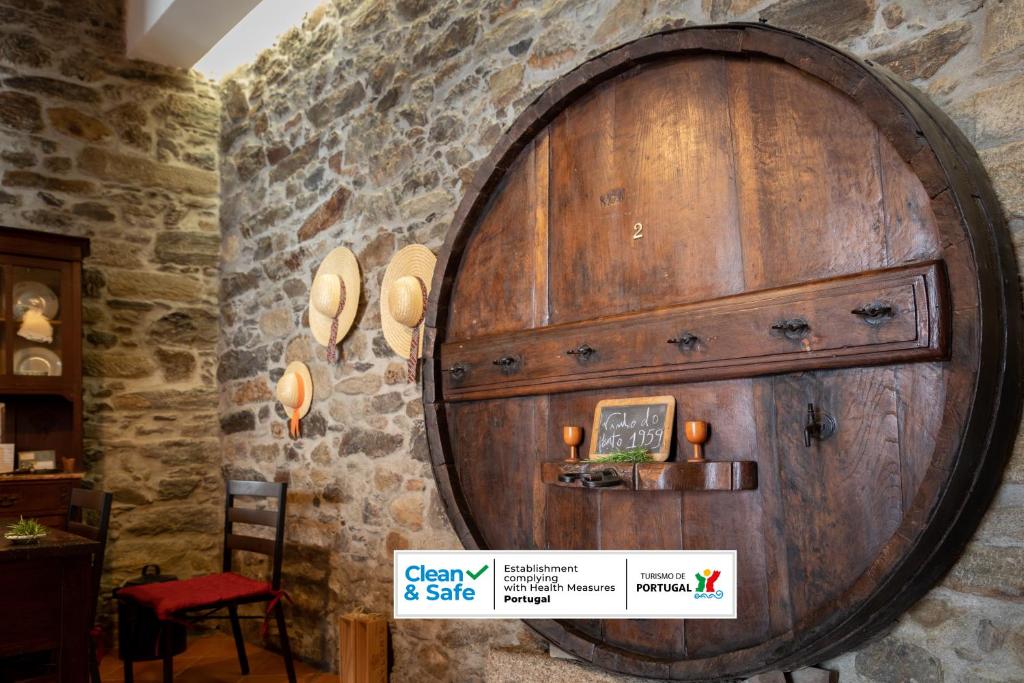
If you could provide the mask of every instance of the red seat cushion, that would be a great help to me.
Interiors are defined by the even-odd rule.
[[[269,582],[258,581],[230,572],[196,577],[184,580],[155,583],[126,587],[117,592],[118,598],[128,598],[153,609],[160,620],[170,620],[175,613],[183,610],[207,607],[223,602],[265,598],[271,600],[279,594],[272,589]]]

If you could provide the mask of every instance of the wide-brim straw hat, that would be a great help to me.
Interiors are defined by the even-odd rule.
[[[289,364],[281,378],[277,381],[276,392],[277,400],[282,404],[288,417],[292,417],[296,407],[298,408],[298,417],[302,418],[310,411],[313,395],[313,386],[311,374],[309,369],[302,361],[296,361]],[[299,380],[302,384],[302,398],[299,402]]]
[[[311,331],[318,344],[326,346],[330,343],[331,327],[340,302],[339,295],[341,291],[340,283],[344,285],[344,303],[337,317],[338,329],[335,344],[341,341],[352,327],[358,307],[361,281],[359,265],[352,251],[344,247],[339,247],[332,250],[323,260],[317,270],[310,290],[309,307],[309,323]]]
[[[382,277],[380,302],[382,330],[390,347],[402,358],[410,359],[413,330],[418,334],[418,355],[422,354],[424,329],[422,323],[427,303],[420,286],[420,281],[429,294],[437,257],[426,247],[421,245],[410,245],[400,250],[392,259]]]

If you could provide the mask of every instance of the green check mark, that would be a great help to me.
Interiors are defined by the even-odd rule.
[[[479,578],[490,566],[486,564],[481,568],[475,572],[466,569],[468,575],[475,580]]]

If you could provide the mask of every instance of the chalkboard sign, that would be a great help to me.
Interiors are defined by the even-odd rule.
[[[591,437],[590,459],[634,448],[645,448],[654,461],[664,461],[668,459],[671,450],[675,405],[675,399],[672,395],[651,397],[612,399],[601,400],[596,406]]]

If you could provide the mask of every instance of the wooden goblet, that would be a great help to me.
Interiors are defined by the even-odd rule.
[[[563,426],[563,440],[566,445],[570,446],[570,457],[565,461],[575,463],[579,461],[578,452],[578,447],[582,440],[582,428],[578,426],[569,426]]]
[[[687,462],[697,463],[704,462],[703,449],[703,445],[708,439],[709,426],[707,422],[701,421],[685,421],[685,435],[688,442],[693,444],[694,450],[693,456]]]

